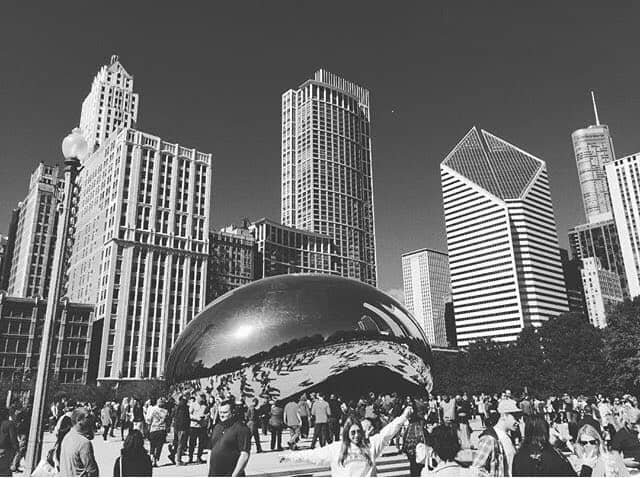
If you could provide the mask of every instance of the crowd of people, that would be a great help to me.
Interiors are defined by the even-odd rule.
[[[208,461],[209,476],[242,476],[252,453],[264,453],[261,436],[270,435],[269,451],[279,453],[280,462],[305,462],[330,467],[334,476],[374,476],[381,453],[389,444],[408,459],[410,476],[628,476],[630,471],[640,469],[640,411],[636,397],[628,395],[617,398],[566,395],[541,399],[524,393],[515,398],[508,390],[500,394],[421,396],[401,397],[397,394],[372,394],[353,400],[343,399],[335,394],[309,393],[285,400],[259,399],[240,400],[228,393],[194,390],[146,401],[128,398],[99,405],[62,400],[50,405],[49,429],[55,436],[55,445],[45,453],[35,475],[100,476],[93,448],[110,437],[122,440],[122,448],[111,469],[101,470],[103,474],[117,476],[151,476],[159,463],[168,438],[168,461],[181,466]],[[5,476],[19,470],[29,429],[29,411],[17,406],[9,410],[0,408],[0,475]],[[470,422],[474,422],[482,432],[472,440]],[[309,438],[309,447],[302,447],[302,438]],[[466,459],[460,460],[460,451],[466,449]]]

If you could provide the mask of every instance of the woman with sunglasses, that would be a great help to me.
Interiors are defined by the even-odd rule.
[[[291,452],[281,455],[280,462],[305,462],[321,466],[330,466],[332,476],[349,476],[368,477],[377,475],[376,461],[394,436],[400,431],[402,427],[408,420],[412,413],[412,407],[408,406],[401,415],[388,424],[377,434],[367,438],[359,419],[352,416],[346,419],[342,430],[341,441],[334,442],[321,448]]]
[[[575,447],[575,452],[574,467],[579,476],[589,477],[594,476],[615,477],[630,476],[629,472],[624,463],[619,453],[615,452],[607,452],[602,437],[594,427],[590,425],[583,425],[578,432]]]

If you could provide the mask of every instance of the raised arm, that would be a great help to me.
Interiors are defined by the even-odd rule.
[[[383,428],[378,434],[374,435],[370,438],[373,453],[376,458],[379,456],[395,435],[397,435],[412,413],[413,411],[412,407],[408,406],[399,417],[396,418]]]
[[[335,442],[320,448],[297,451],[293,451],[280,455],[280,463],[295,463],[304,462],[321,466],[330,466],[333,456],[338,453],[338,448],[341,444],[341,442]]]

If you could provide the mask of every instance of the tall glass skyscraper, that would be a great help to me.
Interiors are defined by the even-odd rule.
[[[479,133],[474,126],[441,163],[441,175],[453,302],[458,345],[464,346],[477,339],[488,338],[498,341],[514,340],[525,326],[540,326],[545,321],[568,310],[567,294],[559,250],[556,226],[545,162],[501,139],[485,131]]]
[[[615,154],[612,139],[607,125],[600,124],[594,97],[592,91],[592,95],[596,124],[574,131],[572,135],[572,140],[582,195],[586,219],[588,223],[593,223],[612,219],[610,197],[604,167],[609,162],[615,160]]]
[[[282,96],[282,159],[281,220],[284,225],[326,235],[334,239],[340,255],[340,275],[376,285],[376,257],[370,126],[369,91],[321,68],[297,89],[285,92]]]

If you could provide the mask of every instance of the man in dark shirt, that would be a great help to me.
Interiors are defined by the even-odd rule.
[[[624,426],[618,430],[612,439],[610,445],[612,449],[621,452],[625,460],[625,465],[637,468],[640,464],[640,442],[638,439],[638,432],[640,428],[640,410],[634,408],[626,411],[624,415]]]
[[[224,401],[219,405],[218,412],[220,421],[213,429],[211,440],[211,452],[209,456],[209,476],[245,476],[244,470],[249,460],[251,441],[251,431],[234,413],[234,403],[230,401]]]
[[[9,411],[3,407],[0,410],[0,476],[12,476],[11,469],[13,458],[18,449],[18,443],[16,427],[13,421],[9,420]]]
[[[190,425],[190,417],[186,397],[180,396],[178,404],[174,409],[173,419],[174,433],[173,443],[169,445],[169,458],[172,463],[176,463],[179,465],[185,465],[186,463],[182,462],[182,454],[186,451]]]

